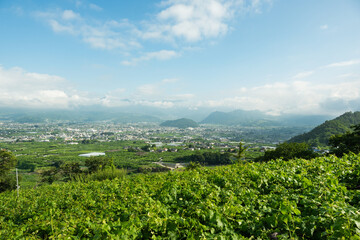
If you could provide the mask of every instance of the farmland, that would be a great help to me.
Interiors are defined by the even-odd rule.
[[[169,239],[242,239],[259,238],[266,239],[273,235],[279,239],[340,239],[359,239],[360,223],[359,203],[360,195],[355,183],[359,183],[360,155],[345,155],[342,159],[331,156],[323,157],[310,160],[296,159],[289,161],[276,160],[265,163],[249,163],[210,168],[198,168],[186,171],[125,176],[109,181],[95,181],[86,183],[72,182],[42,186],[36,189],[20,191],[20,198],[16,197],[16,192],[5,192],[0,195],[1,228],[0,238],[25,238],[30,239],[53,238],[62,239],[69,238],[122,239],[162,238]]]

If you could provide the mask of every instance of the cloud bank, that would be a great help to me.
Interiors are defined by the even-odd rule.
[[[72,87],[67,80],[62,77],[40,73],[28,72],[18,67],[7,69],[0,66],[0,105],[6,107],[49,108],[58,108],[67,109],[80,106],[99,105],[106,107],[141,106],[147,107],[170,108],[182,107],[193,109],[203,107],[221,110],[222,108],[231,109],[260,110],[274,115],[285,113],[330,114],[334,115],[348,111],[360,110],[360,76],[354,76],[330,83],[316,83],[300,78],[294,78],[285,82],[278,82],[247,88],[243,87],[224,96],[209,95],[200,97],[190,92],[183,92],[179,86],[182,82],[178,79],[164,79],[154,83],[141,85],[132,90],[120,88],[109,92],[102,97],[98,97],[90,93],[82,93]]]
[[[28,72],[18,67],[6,69],[0,66],[0,105],[7,107],[17,107],[40,108],[69,108],[75,106],[87,104],[91,104],[91,100],[81,95],[73,89],[71,87],[69,83],[63,78],[58,76],[45,74]]]

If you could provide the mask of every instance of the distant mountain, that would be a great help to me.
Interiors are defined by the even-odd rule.
[[[314,127],[331,118],[330,116],[320,115],[301,115],[289,114],[277,116],[272,116],[256,110],[252,111],[240,110],[236,110],[231,112],[223,112],[217,111],[210,114],[205,119],[200,122],[202,124],[234,125],[251,126],[264,126],[262,127],[271,126],[296,127]]]
[[[349,128],[353,125],[360,123],[360,111],[352,113],[353,112],[348,112],[332,120],[326,121],[322,124],[316,127],[309,132],[296,136],[290,139],[289,142],[306,142],[313,146],[320,145],[328,145],[328,139],[333,135],[338,134],[342,134],[346,132],[352,130]]]
[[[193,127],[197,127],[200,125],[194,121],[190,119],[184,118],[180,118],[182,119],[173,120],[169,120],[164,122],[159,125],[162,126],[171,127],[184,128]]]
[[[257,123],[268,124],[274,123],[269,117],[269,116],[259,111],[258,111],[234,110],[236,111],[228,112],[229,113],[217,111],[212,113],[208,116],[200,123],[204,124],[209,124],[230,125],[253,125]]]
[[[326,115],[300,115],[290,114],[286,114],[278,117],[276,119],[282,123],[282,125],[289,126],[307,126],[314,127],[321,124],[327,120],[329,120],[333,118],[333,117]]]
[[[21,123],[34,123],[55,122],[59,121],[80,122],[88,122],[105,121],[109,121],[117,123],[128,123],[147,122],[151,122],[158,123],[162,121],[158,118],[153,116],[143,114],[122,112],[111,110],[46,110],[40,110],[4,109],[0,109],[0,120],[11,121]]]

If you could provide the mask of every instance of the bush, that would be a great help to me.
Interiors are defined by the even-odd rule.
[[[52,184],[54,182],[60,179],[60,173],[59,175],[60,170],[56,168],[52,168],[41,172],[41,182]]]
[[[96,181],[111,180],[116,178],[120,178],[119,179],[124,177],[127,175],[127,171],[124,169],[105,169],[90,174],[84,175],[86,174],[77,175],[72,178],[72,180],[77,181],[83,182]]]
[[[16,166],[16,159],[14,155],[12,153],[5,150],[0,150],[0,192],[6,191],[7,190],[11,190],[16,188],[16,183],[15,178],[12,174],[11,176],[10,170]]]
[[[8,190],[12,190],[16,189],[16,179],[15,175],[10,174],[6,174],[8,175],[0,176],[0,193],[5,191]]]
[[[89,157],[85,162],[86,167],[88,167],[88,172],[91,173],[97,172],[97,171],[106,169],[107,168],[114,168],[113,159],[108,157]]]
[[[191,162],[186,166],[186,170],[190,170],[195,169],[202,167],[202,165],[198,162]]]
[[[179,157],[174,160],[177,162],[197,162],[204,165],[224,165],[233,163],[233,162],[230,157],[230,153],[224,153],[222,154],[218,152],[206,152],[202,153],[198,152],[199,153],[191,154],[193,155]]]
[[[18,167],[20,169],[27,169],[31,171],[29,172],[33,172],[35,171],[36,165],[34,163],[24,160],[23,161],[19,161],[18,164],[17,168]]]
[[[288,143],[284,142],[286,143],[279,144],[275,150],[266,151],[263,157],[260,157],[260,160],[265,161],[282,158],[284,160],[288,160],[296,158],[310,159],[319,156],[311,150],[309,145],[305,143]]]
[[[333,135],[329,140],[329,144],[331,145],[332,149],[332,153],[333,153],[340,157],[346,154],[351,152],[356,154],[360,153],[360,124],[354,126],[352,126],[353,132],[349,132],[341,135]]]
[[[61,173],[64,178],[65,181],[69,180],[74,176],[81,173],[82,172],[80,168],[80,164],[79,163],[75,163],[69,162],[70,163],[66,163],[62,165],[61,166]]]

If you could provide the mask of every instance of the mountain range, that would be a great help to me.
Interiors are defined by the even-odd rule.
[[[206,124],[231,125],[252,126],[315,126],[331,118],[331,116],[323,115],[294,115],[288,114],[276,116],[269,115],[257,110],[253,111],[239,110],[228,112],[223,112],[217,111],[210,114],[203,120],[199,123]]]
[[[82,108],[70,110],[42,109],[0,109],[0,121],[11,121],[23,123],[35,123],[59,121],[82,122],[105,121],[110,121],[118,123],[129,123],[142,122],[161,123],[167,120],[173,120],[181,118],[186,118],[191,119],[201,124],[209,124],[234,126],[261,127],[274,126],[301,127],[312,128],[333,117],[325,115],[296,115],[286,114],[278,116],[274,116],[255,110],[251,111],[243,110],[238,110],[226,112],[218,111],[211,111],[211,109],[196,109],[198,110],[180,109],[126,108],[100,108],[94,107]]]

